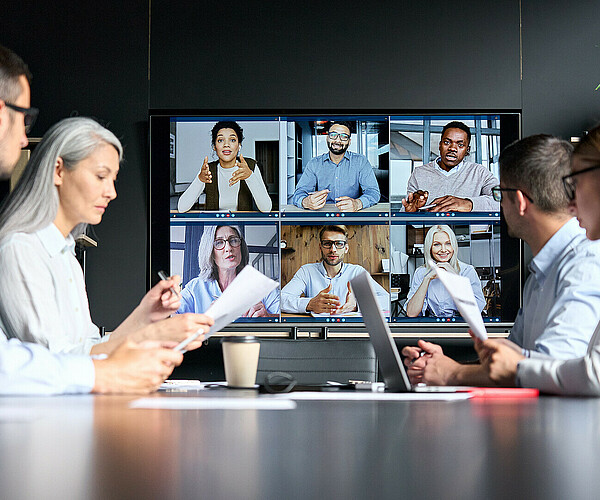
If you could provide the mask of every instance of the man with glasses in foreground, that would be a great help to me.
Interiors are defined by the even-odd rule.
[[[536,135],[518,141],[508,146],[500,155],[501,185],[493,189],[493,196],[501,203],[509,235],[523,239],[530,247],[534,258],[529,265],[530,274],[524,286],[522,307],[518,314],[508,339],[500,339],[496,342],[522,357],[567,359],[584,355],[594,329],[600,317],[600,243],[589,241],[569,211],[569,203],[561,178],[569,173],[572,147],[569,143],[547,135]],[[412,383],[422,382],[432,385],[487,385],[491,383],[485,365],[462,365],[444,355],[440,346],[420,340],[419,347],[406,347],[402,350]]]
[[[592,328],[593,335],[585,355],[574,359],[563,360],[543,358],[528,358],[495,340],[481,341],[475,339],[475,347],[479,355],[483,367],[493,383],[504,386],[514,386],[538,388],[542,391],[548,393],[582,396],[600,396],[600,323]],[[571,174],[562,177],[566,193],[570,201],[570,208],[586,231],[587,237],[593,240],[600,240],[600,127],[595,127],[578,145],[573,156]],[[582,325],[579,313],[574,311],[567,326],[574,331],[580,331],[584,326],[589,328],[589,324]],[[589,275],[593,281],[590,286],[600,289],[597,276]]]
[[[157,389],[163,381],[182,360],[182,354],[157,341],[136,343],[127,339],[105,359],[93,359],[89,356],[70,354],[54,354],[41,345],[21,342],[15,339],[8,340],[0,328],[0,395],[19,394],[106,393],[146,393]],[[27,134],[37,115],[37,110],[30,107],[30,85],[31,75],[26,64],[11,51],[0,45],[0,180],[9,178],[20,156],[20,150],[28,144]],[[193,315],[189,315],[182,320],[172,318],[154,323],[144,328],[161,330],[188,331],[191,335],[201,326],[200,322],[191,321]],[[0,293],[11,293],[11,289],[2,289]]]
[[[355,212],[378,203],[380,199],[380,192],[377,181],[370,163],[364,155],[359,154],[348,151],[351,141],[351,125],[347,122],[330,122],[327,137],[328,152],[310,160],[306,166],[298,183],[292,199],[293,204],[301,208],[312,210],[321,209],[327,203],[334,203],[341,212]]]
[[[281,311],[289,313],[305,313],[335,315],[343,315],[358,311],[357,303],[350,287],[349,281],[358,275],[366,271],[362,266],[345,263],[344,258],[348,251],[348,233],[346,227],[342,225],[328,225],[321,228],[319,235],[319,246],[322,258],[321,262],[302,265],[281,291]],[[373,285],[375,289],[378,302],[383,311],[389,311],[389,295],[384,288],[373,280]]]

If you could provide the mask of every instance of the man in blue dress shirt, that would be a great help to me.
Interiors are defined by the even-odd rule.
[[[589,240],[569,211],[567,198],[562,183],[562,177],[570,173],[570,160],[572,147],[569,143],[548,135],[535,135],[509,145],[500,155],[500,185],[492,190],[496,200],[500,201],[510,236],[522,238],[530,247],[534,258],[529,265],[530,274],[523,289],[523,306],[519,311],[509,337],[500,340],[526,357],[568,359],[584,356],[595,328],[600,319],[600,242]],[[403,352],[412,383],[424,382],[431,385],[486,385],[490,383],[487,372],[482,365],[462,365],[444,355],[440,346],[420,340],[419,347],[404,347]]]
[[[344,259],[348,251],[347,239],[348,235],[346,227],[342,225],[329,225],[321,228],[319,235],[319,246],[322,258],[321,262],[306,264],[299,269],[281,291],[281,311],[289,313],[310,313],[314,315],[343,315],[358,312],[357,302],[348,282],[359,274],[367,272],[362,266],[345,263]],[[389,295],[381,285],[372,280],[380,308],[385,313],[389,313]]]
[[[341,212],[355,212],[378,203],[380,198],[380,191],[371,165],[365,156],[348,151],[351,141],[351,131],[350,124],[346,122],[330,122],[327,137],[328,152],[310,160],[306,166],[296,188],[292,200],[293,204],[301,208],[312,210],[317,210],[324,207],[326,203],[334,203]]]

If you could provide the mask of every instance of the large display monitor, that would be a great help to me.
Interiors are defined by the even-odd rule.
[[[490,189],[499,184],[498,159],[502,147],[519,138],[520,116],[517,112],[433,114],[376,113],[242,112],[155,110],[150,116],[149,283],[155,282],[160,268],[182,277],[183,297],[182,311],[204,311],[246,262],[282,285],[236,321],[252,328],[307,325],[328,327],[357,326],[363,322],[346,282],[357,272],[368,271],[377,289],[379,302],[392,328],[410,325],[418,335],[420,325],[445,327],[465,324],[448,295],[430,272],[429,260],[469,278],[485,323],[504,326],[512,322],[520,304],[521,243],[507,235],[499,204],[494,200]],[[331,277],[332,268],[340,271]]]

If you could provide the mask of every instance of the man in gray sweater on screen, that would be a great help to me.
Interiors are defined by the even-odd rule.
[[[500,207],[498,202],[492,198],[492,188],[498,185],[498,181],[488,169],[482,165],[465,160],[470,151],[471,132],[468,126],[458,121],[452,121],[444,126],[439,146],[440,156],[435,160],[427,164],[415,168],[409,179],[407,187],[407,197],[401,201],[406,212],[415,212],[419,210],[426,210],[433,212],[460,211],[460,212],[499,211]]]

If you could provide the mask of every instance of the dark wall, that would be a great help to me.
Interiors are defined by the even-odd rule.
[[[34,72],[33,103],[43,110],[32,135],[40,135],[54,122],[75,112],[104,119],[125,143],[126,161],[119,176],[118,194],[96,231],[100,247],[90,251],[86,278],[94,322],[112,329],[136,304],[146,285],[146,207],[147,159],[146,128],[148,108],[317,109],[381,109],[480,110],[523,109],[523,133],[549,132],[569,137],[599,119],[600,75],[597,71],[600,51],[597,27],[597,2],[585,1],[570,6],[538,0],[497,2],[474,0],[451,3],[434,0],[427,2],[349,2],[329,5],[313,2],[182,2],[152,1],[150,17],[148,1],[108,2],[96,3],[11,1],[3,3],[1,42],[22,55]],[[521,79],[520,34],[523,54]]]
[[[147,119],[148,2],[143,0],[120,2],[110,0],[102,2],[35,2],[29,1],[3,2],[0,42],[16,51],[29,65],[34,77],[32,84],[32,104],[41,109],[39,120],[32,131],[32,136],[40,136],[56,121],[74,114],[99,117],[124,143],[126,162],[122,165],[117,185],[118,197],[111,203],[102,223],[94,228],[99,247],[88,252],[86,282],[94,321],[109,328],[116,326],[137,303],[146,289],[145,277],[147,152],[145,131]]]

